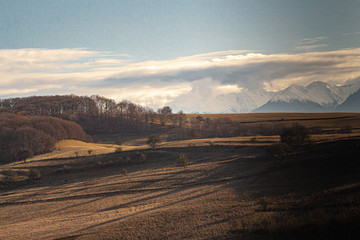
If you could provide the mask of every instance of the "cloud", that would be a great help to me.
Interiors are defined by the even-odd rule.
[[[295,50],[305,51],[309,51],[320,48],[326,47],[329,45],[325,44],[320,44],[318,43],[324,40],[328,38],[327,37],[321,36],[320,37],[310,38],[306,38],[299,41],[295,47]]]
[[[359,35],[360,33],[360,32],[349,32],[351,33],[346,33],[342,34],[342,36],[346,36],[355,35]]]
[[[0,98],[31,95],[70,94],[86,95],[97,94],[119,100],[126,99],[149,106],[158,107],[176,102],[201,101],[207,100],[211,105],[210,98],[214,98],[218,95],[232,92],[251,91],[262,89],[269,91],[279,91],[292,84],[307,85],[314,81],[323,81],[338,85],[354,82],[360,80],[360,48],[321,52],[309,52],[294,54],[265,54],[244,50],[233,50],[201,54],[166,60],[136,62],[128,57],[107,52],[90,51],[83,49],[60,49],[56,50],[40,49],[26,49],[0,50]],[[304,47],[309,43],[313,44],[324,39],[324,36],[312,39],[303,39]]]
[[[325,47],[329,45],[325,44],[317,44],[315,45],[305,45],[297,46],[296,45],[295,50],[302,50],[306,51],[315,49]]]

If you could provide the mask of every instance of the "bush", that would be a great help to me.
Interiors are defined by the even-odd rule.
[[[140,161],[145,161],[147,157],[147,155],[141,152],[137,154],[139,162]]]
[[[20,149],[17,154],[18,155],[18,159],[19,161],[23,161],[26,162],[26,159],[32,157],[33,155],[33,154],[30,150],[26,149]]]
[[[37,180],[41,178],[41,175],[39,171],[34,169],[31,169],[29,172],[29,176],[28,176],[30,181],[32,181]]]
[[[258,199],[257,203],[261,206],[261,210],[263,211],[267,211],[269,207],[269,204],[270,206],[273,202],[274,201],[270,198],[265,196],[266,197],[262,197]]]
[[[124,168],[121,170],[121,173],[125,176],[127,176],[128,172],[128,170]]]
[[[114,144],[118,145],[122,145],[123,142],[121,138],[117,138],[114,142]]]
[[[305,126],[299,124],[295,124],[290,127],[285,127],[280,135],[281,141],[281,142],[286,144],[290,146],[294,146],[301,145],[309,141],[309,137],[308,132]]]
[[[146,142],[151,148],[155,149],[157,145],[161,143],[160,137],[156,135],[151,135],[153,136],[149,136],[147,142]]]
[[[184,167],[185,169],[188,165],[188,161],[187,158],[184,154],[180,154],[178,157],[178,165]]]

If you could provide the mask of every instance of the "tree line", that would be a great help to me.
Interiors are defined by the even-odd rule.
[[[185,114],[181,111],[176,114],[172,113],[172,109],[168,106],[161,108],[156,111],[150,108],[141,106],[126,100],[117,103],[111,99],[96,95],[89,96],[64,95],[66,96],[38,96],[19,98],[10,98],[0,100],[0,113],[3,112],[20,114],[24,116],[32,116],[36,115],[57,117],[62,119],[74,121],[81,125],[87,133],[91,134],[106,133],[126,133],[130,131],[141,132],[150,129],[172,126],[183,126],[185,122]]]

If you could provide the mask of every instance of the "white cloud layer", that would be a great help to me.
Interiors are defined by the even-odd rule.
[[[102,52],[79,49],[26,49],[0,50],[0,98],[31,95],[74,94],[85,95],[98,94],[118,100],[127,99],[145,105],[156,107],[180,101],[203,101],[221,94],[251,90],[279,91],[292,84],[307,85],[314,81],[323,81],[338,85],[342,85],[360,80],[360,48],[323,52],[313,52],[294,54],[275,54],[267,55],[250,51],[237,50],[209,53],[167,60],[137,62],[129,61],[129,57]],[[316,44],[325,38],[321,37],[315,39],[305,39],[299,46],[305,48]],[[194,97],[197,91],[199,99]]]

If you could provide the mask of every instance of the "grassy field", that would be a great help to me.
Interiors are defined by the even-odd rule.
[[[187,120],[190,121],[191,119],[200,115],[204,118],[214,119],[219,118],[227,118],[235,122],[252,125],[253,124],[291,124],[297,122],[301,122],[301,124],[307,127],[337,128],[347,126],[351,126],[354,128],[359,128],[360,124],[360,113],[249,113],[247,114],[187,114]]]
[[[0,181],[8,183],[2,185],[0,197],[0,239],[360,239],[360,181],[358,156],[360,144],[360,133],[357,129],[358,115],[348,115],[354,127],[352,133],[340,134],[320,134],[311,136],[312,144],[297,148],[280,161],[269,156],[269,147],[280,142],[279,136],[257,136],[199,139],[163,142],[154,150],[145,145],[144,135],[120,145],[86,143],[70,140],[59,142],[53,152],[21,162],[2,165],[0,171]],[[336,126],[337,117],[324,114],[311,117],[301,122],[322,121],[329,126]],[[246,121],[265,121],[256,119],[262,116],[250,116]],[[179,155],[185,156],[187,165],[179,159]],[[276,119],[271,115],[266,115],[268,122]],[[318,116],[323,120],[313,120]],[[300,116],[290,114],[296,119]]]

